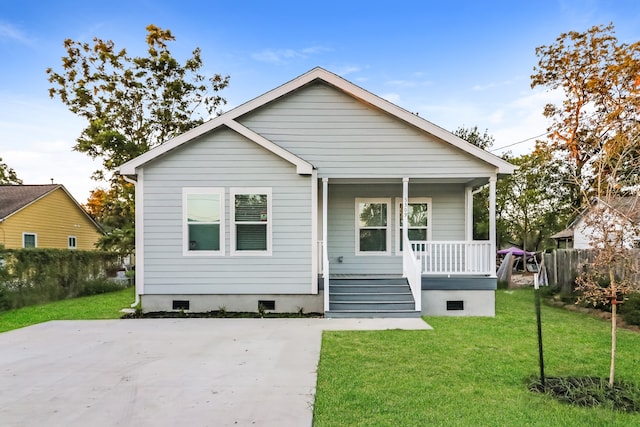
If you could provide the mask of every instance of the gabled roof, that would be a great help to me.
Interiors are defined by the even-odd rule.
[[[424,119],[390,102],[371,93],[337,75],[317,66],[308,72],[185,133],[160,145],[120,166],[119,171],[122,175],[135,175],[137,168],[159,157],[204,134],[222,126],[226,126],[242,134],[270,151],[295,165],[299,174],[310,174],[313,166],[304,160],[289,152],[240,124],[235,119],[305,86],[315,81],[320,80],[367,104],[394,116],[401,120],[418,128],[467,153],[496,167],[498,173],[510,174],[514,172],[516,167],[500,158],[462,139]]]
[[[62,186],[57,184],[52,184],[48,185],[0,185],[0,221],[24,208],[54,190]]]
[[[82,212],[95,226],[98,230],[102,231],[101,227],[96,223],[66,189],[62,184],[45,184],[43,185],[0,185],[0,222],[1,222],[58,189],[62,189],[69,199],[73,201]]]
[[[591,205],[594,206],[601,203],[610,208],[619,215],[632,223],[636,224],[640,223],[640,201],[638,196],[630,196],[624,197],[620,196],[613,198],[608,202],[600,198],[595,198],[591,201]],[[565,239],[574,237],[574,231],[579,222],[585,215],[588,212],[589,208],[584,208],[571,222],[565,229],[551,236],[552,239]]]

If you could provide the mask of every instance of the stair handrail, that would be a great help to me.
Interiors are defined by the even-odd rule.
[[[403,276],[408,280],[415,303],[415,311],[421,311],[421,265],[414,252],[411,243],[403,245]]]
[[[326,242],[327,241],[323,241],[322,250],[322,259],[323,281],[324,310],[327,311],[329,310],[329,289],[330,285],[329,272],[329,263],[328,250]]]

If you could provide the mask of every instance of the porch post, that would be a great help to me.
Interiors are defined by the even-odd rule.
[[[408,203],[409,205],[408,196],[408,189],[409,179],[410,178],[406,177],[402,179],[403,184],[402,215],[403,228],[402,231],[402,238],[403,248],[405,248],[408,243]]]
[[[322,232],[323,246],[322,244],[323,252],[322,256],[323,268],[323,285],[324,307],[325,312],[329,310],[329,271],[328,248],[328,178],[322,178],[322,196],[323,200],[322,207]]]
[[[465,229],[466,241],[473,241],[473,188],[469,186],[465,187],[466,195],[465,200],[466,214]]]
[[[402,178],[402,245],[409,244],[409,230],[407,227],[409,219],[409,178]],[[412,272],[406,271],[403,267],[402,272],[402,276],[406,277]],[[403,250],[405,248],[400,248]],[[404,267],[404,262],[402,264]]]
[[[496,277],[496,184],[497,178],[495,175],[489,178],[489,237],[491,245],[490,254],[489,265],[491,268],[491,277]]]
[[[311,293],[318,295],[318,284],[319,264],[320,254],[318,254],[319,245],[318,226],[318,187],[317,170],[313,168],[311,176],[311,219],[312,223],[311,232],[312,271],[311,278]]]

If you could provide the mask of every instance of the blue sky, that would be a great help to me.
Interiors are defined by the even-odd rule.
[[[450,131],[462,126],[486,129],[496,138],[495,149],[542,134],[548,125],[542,116],[543,105],[559,95],[530,88],[530,76],[536,63],[535,47],[552,43],[562,31],[583,31],[594,25],[614,23],[619,40],[628,43],[640,40],[640,4],[637,0],[439,1],[282,1],[169,1],[163,0],[91,2],[79,1],[0,0],[0,155],[27,184],[56,182],[64,184],[81,203],[85,202],[91,189],[101,185],[89,179],[99,163],[71,150],[85,123],[66,110],[59,100],[49,98],[45,68],[60,69],[60,58],[64,55],[63,40],[90,41],[94,36],[115,42],[117,47],[126,48],[131,55],[145,54],[145,25],[152,24],[172,31],[177,40],[170,46],[175,57],[184,60],[196,46],[201,48],[207,74],[220,73],[231,76],[230,86],[221,93],[228,100],[227,110],[257,96],[319,65]],[[509,147],[515,155],[531,150],[531,142]]]

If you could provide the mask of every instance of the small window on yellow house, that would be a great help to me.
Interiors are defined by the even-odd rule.
[[[23,233],[23,248],[33,248],[37,247],[37,234],[33,233]]]
[[[76,236],[69,236],[68,239],[68,248],[71,249],[76,249],[77,247],[77,240]]]

